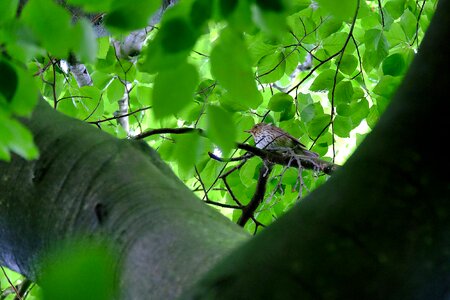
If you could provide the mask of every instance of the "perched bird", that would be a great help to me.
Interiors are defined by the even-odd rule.
[[[320,156],[316,153],[308,150],[300,141],[281,129],[271,124],[262,123],[258,123],[252,129],[244,131],[250,133],[251,133],[255,141],[255,146],[260,149],[275,150],[279,150],[285,148],[289,148],[293,150],[296,154],[307,156],[311,158],[317,158]]]

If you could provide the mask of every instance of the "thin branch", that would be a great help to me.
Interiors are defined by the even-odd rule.
[[[96,124],[97,126],[100,122],[101,123],[118,119],[119,118],[132,115],[142,111],[148,110],[149,109],[153,107],[149,106],[147,107],[141,108],[123,115],[119,115],[112,117],[101,120],[88,122],[88,123],[92,124]]]
[[[143,139],[153,135],[162,134],[183,134],[187,133],[196,132],[201,135],[204,135],[204,131],[202,129],[196,128],[187,127],[185,128],[161,128],[149,130],[132,137],[134,139]]]
[[[20,300],[26,297],[26,294],[31,290],[33,282],[30,280],[25,278],[20,285],[18,292],[19,292],[14,298],[13,300]],[[31,285],[31,289],[30,287]]]
[[[4,266],[0,266],[1,269],[10,286],[14,291],[19,300],[22,300],[22,298],[19,293],[19,292],[15,286],[10,280],[6,273],[6,272],[3,267]]]
[[[263,200],[265,193],[269,175],[272,169],[272,164],[265,164],[261,167],[260,171],[257,186],[254,194],[252,198],[248,204],[242,209],[242,214],[238,220],[237,224],[244,227],[250,218],[251,219],[254,215],[254,213],[260,204]]]
[[[204,200],[205,203],[221,207],[225,208],[236,209],[243,209],[243,207],[239,206],[226,204],[218,202],[217,202],[210,200],[206,199],[208,200]]]
[[[411,47],[413,45],[416,40],[417,42],[417,48],[419,44],[418,37],[418,33],[420,25],[421,24],[419,24],[422,13],[426,2],[426,0],[424,0],[422,5],[420,9],[416,24],[416,26],[415,35],[413,40],[410,44]]]
[[[254,156],[254,155],[250,153],[246,153],[245,155],[239,157],[231,158],[223,158],[219,157],[214,154],[210,152],[208,152],[208,155],[213,159],[222,162],[227,162],[240,161],[248,159]]]
[[[381,0],[378,0],[378,5],[381,17],[382,26],[384,29],[385,24],[384,15],[382,7]]]

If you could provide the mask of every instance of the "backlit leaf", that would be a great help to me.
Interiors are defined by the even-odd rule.
[[[208,107],[207,114],[208,121],[207,126],[207,133],[212,142],[218,145],[221,149],[223,154],[226,155],[231,149],[235,147],[236,137],[236,129],[231,114],[218,106],[212,105]]]
[[[256,108],[262,102],[262,98],[256,87],[256,83],[254,79],[251,67],[251,60],[246,46],[242,37],[238,34],[228,29],[222,31],[217,43],[213,49],[211,55],[211,71],[214,76],[225,89],[229,92],[230,97],[250,108]]]
[[[199,77],[197,69],[192,65],[187,63],[179,64],[177,68],[160,71],[155,80],[153,92],[153,110],[156,118],[163,118],[178,112],[189,104],[193,99],[194,93],[198,83]],[[176,82],[173,78],[177,78]]]

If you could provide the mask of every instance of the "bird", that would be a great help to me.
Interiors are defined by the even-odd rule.
[[[258,123],[249,130],[244,130],[252,135],[255,142],[255,146],[260,149],[273,150],[280,150],[288,148],[293,150],[297,154],[306,156],[310,158],[317,158],[320,156],[318,154],[307,149],[305,145],[295,138],[280,128],[275,126],[270,123]]]

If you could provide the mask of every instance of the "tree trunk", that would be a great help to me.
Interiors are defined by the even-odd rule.
[[[184,299],[424,299],[450,299],[450,186],[446,168],[442,162],[449,159],[441,157],[447,147],[437,141],[448,138],[448,97],[450,44],[447,39],[450,35],[450,1],[440,1],[434,18],[416,58],[395,97],[376,127],[345,165],[335,173],[325,185],[314,192],[269,228],[235,251],[211,271]]]
[[[28,124],[31,129],[41,153],[38,161],[26,161],[16,156],[10,163],[0,162],[0,263],[39,282],[41,272],[38,258],[52,250],[63,241],[82,236],[108,239],[119,252],[118,264],[121,271],[119,287],[123,299],[173,299],[181,293],[182,289],[196,282],[203,273],[247,236],[242,229],[211,208],[200,202],[159,158],[157,154],[143,142],[118,140],[91,126],[59,114],[41,100]]]

